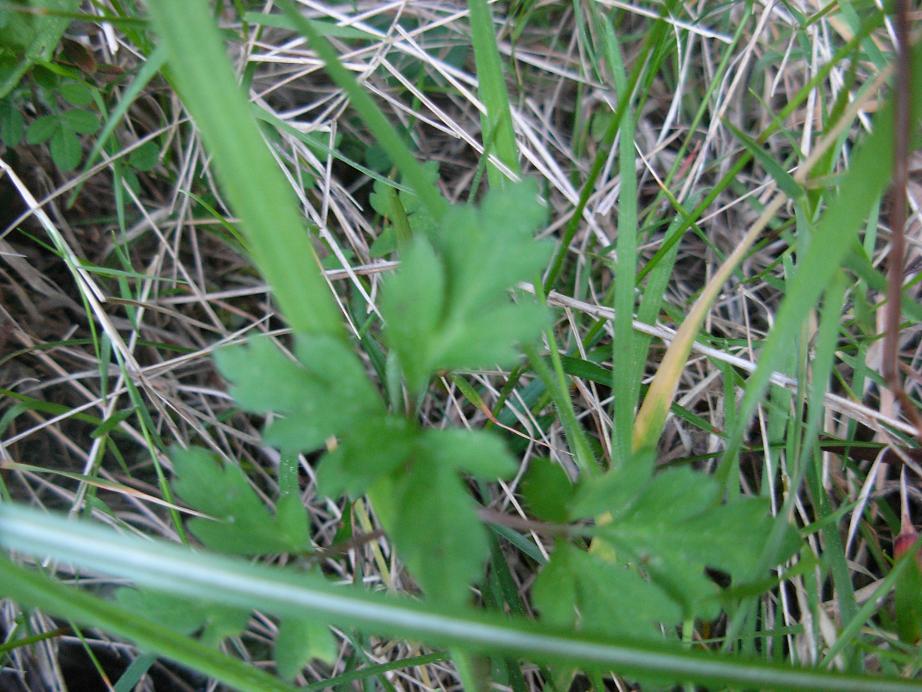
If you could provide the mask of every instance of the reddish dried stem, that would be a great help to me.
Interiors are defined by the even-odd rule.
[[[911,111],[911,98],[910,91],[912,83],[910,49],[909,0],[896,0],[896,24],[897,52],[894,101],[894,147],[893,180],[890,204],[891,246],[888,264],[888,288],[882,364],[882,373],[886,383],[916,428],[916,436],[922,443],[922,418],[902,386],[898,362],[899,328],[901,313],[901,292],[904,278],[905,230],[907,215],[906,191],[908,186],[910,145]]]

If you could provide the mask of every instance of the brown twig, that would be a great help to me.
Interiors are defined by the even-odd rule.
[[[481,519],[486,522],[521,530],[530,531],[549,536],[564,536],[589,535],[591,532],[586,524],[560,524],[543,522],[512,515],[486,508],[482,508],[477,511]]]
[[[904,279],[905,229],[907,214],[906,190],[908,186],[911,124],[911,91],[912,84],[910,46],[909,0],[896,0],[896,24],[897,52],[894,97],[894,141],[893,180],[890,203],[891,245],[888,266],[888,289],[882,364],[882,374],[889,389],[898,400],[916,429],[916,438],[922,443],[922,418],[903,387],[898,363],[899,327],[901,312],[901,293]]]

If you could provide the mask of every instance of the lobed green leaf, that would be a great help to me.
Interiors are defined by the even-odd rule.
[[[215,519],[195,518],[188,523],[192,533],[211,549],[228,554],[251,555],[302,551],[308,547],[307,518],[306,511],[295,494],[291,496],[280,507],[280,512],[274,517],[250,485],[239,466],[228,464],[222,468],[209,451],[199,448],[173,449],[172,457],[174,469],[173,489],[185,502]]]
[[[467,600],[469,584],[481,576],[483,563],[490,551],[486,531],[476,514],[475,502],[454,470],[447,465],[422,464],[411,471],[394,479],[392,485],[395,500],[400,509],[393,525],[389,530],[397,546],[399,554],[429,598],[442,603],[462,604]]]
[[[671,625],[679,620],[682,614],[678,604],[665,596],[658,587],[643,578],[634,570],[626,566],[610,562],[597,555],[560,541],[557,545],[550,561],[541,571],[533,588],[533,600],[544,620],[554,625],[602,635],[628,635],[648,640],[662,638],[657,625],[664,624]]]
[[[545,218],[545,211],[538,201],[536,185],[531,181],[489,192],[480,209],[456,206],[448,210],[439,227],[425,237],[417,236],[402,260],[401,267],[382,289],[381,311],[387,325],[386,337],[396,356],[412,393],[422,392],[432,373],[441,370],[473,369],[511,365],[517,356],[516,345],[533,341],[547,324],[547,311],[535,303],[510,304],[507,292],[519,282],[533,279],[544,266],[549,254],[549,246],[534,241],[532,234]]]
[[[572,503],[575,488],[566,472],[560,465],[545,458],[531,459],[528,470],[522,482],[522,490],[524,501],[531,513],[541,519],[552,522],[566,522],[570,515],[569,507]]]
[[[215,354],[219,371],[232,383],[231,393],[244,409],[257,413],[279,412],[288,416],[271,424],[264,433],[267,441],[287,451],[310,451],[321,447],[326,439],[350,429],[357,421],[384,413],[383,402],[366,375],[361,363],[347,345],[337,338],[328,336],[299,336],[296,343],[298,363],[285,356],[270,340],[263,338],[251,339],[247,346],[226,348]]]
[[[286,617],[281,620],[275,642],[274,655],[279,676],[291,681],[310,660],[318,659],[332,664],[336,657],[335,642],[326,623],[313,617]]]
[[[123,587],[116,591],[115,601],[128,611],[144,614],[146,618],[153,620],[184,635],[189,635],[201,630],[201,641],[210,647],[216,647],[226,637],[238,635],[246,626],[250,616],[249,610],[171,594],[163,591]]]

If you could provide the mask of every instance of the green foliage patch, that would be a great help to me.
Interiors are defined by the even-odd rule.
[[[429,597],[453,603],[465,603],[469,585],[478,578],[489,550],[486,534],[477,516],[475,504],[462,481],[462,474],[490,481],[513,473],[516,465],[500,439],[490,432],[421,429],[413,411],[388,410],[356,354],[340,338],[296,335],[294,361],[266,339],[251,339],[248,345],[225,349],[216,357],[220,370],[232,384],[232,392],[243,409],[257,413],[275,412],[285,416],[268,424],[264,439],[289,453],[315,451],[335,438],[320,464],[319,488],[325,495],[357,497],[371,491],[377,512],[405,562]],[[533,339],[546,323],[546,309],[530,301],[510,302],[509,291],[543,265],[549,252],[531,236],[544,217],[533,182],[489,193],[480,208],[453,207],[438,225],[428,223],[413,236],[398,269],[382,288],[381,311],[385,321],[385,338],[411,397],[419,397],[437,371],[513,364],[517,343]],[[497,243],[505,252],[495,256],[493,249]]]
[[[572,170],[575,208],[557,246],[535,238],[549,220],[537,183],[518,179],[520,155],[492,11],[483,0],[468,3],[473,62],[455,27],[438,29],[459,68],[476,67],[483,152],[470,187],[473,204],[451,203],[442,195],[438,165],[418,162],[410,126],[395,129],[329,42],[377,41],[378,23],[356,26],[306,19],[292,2],[277,0],[283,15],[248,12],[241,3],[218,3],[247,32],[298,31],[321,60],[374,140],[363,155],[364,134],[354,120],[327,143],[248,101],[237,83],[255,78],[252,65],[238,75],[231,68],[209,3],[163,0],[146,4],[159,42],[113,111],[75,69],[49,61],[67,23],[42,13],[0,11],[0,136],[6,146],[46,145],[59,172],[73,171],[83,159],[83,138],[104,128],[84,166],[91,166],[140,92],[159,73],[179,94],[200,133],[221,190],[193,199],[228,229],[267,280],[293,333],[276,341],[263,335],[219,350],[214,360],[241,412],[266,418],[261,440],[280,451],[277,483],[257,481],[247,466],[199,447],[172,447],[170,484],[161,476],[164,500],[196,515],[174,525],[187,547],[155,545],[147,558],[139,545],[75,524],[63,531],[94,557],[101,554],[139,586],[119,588],[108,602],[42,579],[32,585],[19,568],[0,559],[6,592],[30,601],[53,597],[54,611],[117,627],[151,650],[182,658],[181,642],[198,646],[184,658],[227,681],[248,679],[216,653],[223,640],[246,631],[254,606],[278,618],[272,653],[279,677],[293,681],[311,658],[334,662],[339,651],[329,625],[359,627],[351,653],[363,656],[365,629],[449,646],[465,688],[483,687],[480,671],[492,669],[497,682],[517,690],[526,686],[514,655],[565,666],[540,673],[565,688],[577,662],[595,686],[603,687],[598,668],[670,682],[771,686],[837,681],[868,690],[856,637],[892,587],[895,592],[895,659],[916,675],[921,573],[915,561],[890,562],[873,540],[885,576],[881,591],[859,608],[834,516],[823,508],[824,485],[814,464],[828,384],[832,379],[846,290],[839,266],[847,253],[873,288],[884,286],[872,263],[873,237],[862,250],[852,241],[885,188],[892,155],[890,121],[880,122],[853,159],[856,169],[839,174],[831,146],[809,186],[788,171],[800,155],[795,145],[781,162],[772,143],[727,125],[744,152],[714,185],[725,190],[751,161],[789,197],[800,236],[791,242],[787,222],[764,226],[783,256],[760,277],[786,294],[763,348],[738,411],[731,406],[742,378],[723,360],[725,412],[718,424],[674,404],[683,421],[727,440],[724,457],[712,476],[686,465],[656,469],[657,446],[688,352],[657,371],[673,384],[646,390],[656,415],[638,415],[650,339],[635,332],[636,320],[654,324],[664,310],[681,322],[681,309],[664,300],[685,231],[700,232],[710,251],[721,252],[696,224],[717,196],[669,192],[699,158],[688,148],[714,95],[710,87],[669,172],[647,201],[647,172],[637,165],[635,130],[657,75],[668,82],[672,35],[688,31],[685,24],[653,20],[628,73],[621,52],[634,38],[617,22],[592,3],[572,5],[579,46],[592,68],[577,90],[611,88],[615,107],[573,116],[573,161],[595,148],[589,167]],[[375,309],[360,316],[351,335],[321,273],[302,211],[265,142],[281,144],[283,134],[374,179],[369,201],[383,225],[370,255],[394,255],[400,266],[374,287]],[[800,565],[831,573],[842,631],[826,655],[850,669],[842,675],[763,662],[749,670],[743,658],[717,657],[693,637],[718,629],[724,648],[787,658],[786,625],[768,624],[755,599],[772,586],[769,571],[802,550]],[[328,584],[315,567],[314,545],[297,469],[308,463],[317,483],[308,490],[339,505],[343,542],[371,540],[366,498],[393,554],[408,571],[416,603]],[[766,448],[786,447],[784,502],[772,517],[769,498],[778,467],[746,479],[759,496],[741,497],[736,476],[752,413],[821,296],[825,303],[813,354],[805,359],[797,401],[785,390],[766,410]],[[600,178],[619,167],[615,254],[592,241],[573,272],[568,257]],[[0,543],[27,554],[36,535],[58,555],[95,568],[74,546],[55,540],[56,521],[0,505]],[[553,288],[586,301],[598,287],[607,293],[596,302],[614,306],[613,346],[601,346],[606,320],[575,316],[572,330],[557,330],[542,294]],[[514,450],[547,444],[516,428],[514,411],[548,424],[558,416],[574,465],[533,457],[522,479]],[[430,424],[434,383],[444,376],[489,420],[490,431]],[[831,558],[816,558],[787,520],[804,483],[818,499],[820,532]],[[150,171],[171,154],[166,137],[157,136],[111,164],[117,182],[139,191],[138,172]],[[598,439],[578,416],[569,375],[611,392],[612,411],[598,411]],[[738,265],[730,265],[671,343],[690,350],[708,310]],[[512,371],[493,410],[463,372],[496,368]],[[409,54],[391,55],[380,53],[424,91],[442,87],[441,78]],[[501,515],[490,483],[515,478],[528,516]],[[876,339],[876,298],[855,291],[866,342]],[[731,38],[716,30],[700,40],[731,44],[714,71],[722,85],[743,29]],[[74,10],[76,2],[5,3],[4,8]],[[548,10],[539,3],[513,3],[511,23]],[[820,611],[824,596],[810,583],[796,607]],[[650,228],[668,229],[654,256],[646,258]],[[163,627],[147,633],[124,617],[134,611]],[[819,130],[832,131],[848,100],[845,95]],[[106,434],[135,412],[126,410],[96,427]],[[201,571],[185,576],[175,567],[186,558]],[[342,155],[345,140],[369,169]],[[351,319],[367,306],[343,300]],[[681,3],[666,2],[662,13],[682,15]],[[46,401],[27,410],[65,413]],[[871,31],[856,25],[853,50]],[[219,198],[240,221],[226,221]],[[771,114],[774,129],[792,113]],[[388,87],[407,88],[392,72]],[[247,563],[281,561],[285,569]],[[667,201],[676,220],[661,219]],[[521,619],[533,605],[538,622]],[[95,496],[85,506],[109,509]],[[158,571],[157,555],[173,569]],[[815,84],[794,95],[802,102]]]

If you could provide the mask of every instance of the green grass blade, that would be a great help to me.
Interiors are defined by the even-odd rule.
[[[849,170],[843,177],[838,193],[831,199],[800,258],[760,355],[758,367],[749,380],[740,407],[736,424],[729,432],[726,451],[718,471],[725,481],[733,459],[739,450],[745,429],[770,379],[806,315],[832,280],[852,248],[857,233],[889,183],[893,157],[892,101],[888,103],[875,117],[873,130],[854,154]],[[913,50],[913,69],[917,87],[922,84],[922,44]],[[922,88],[911,89],[912,109],[916,122],[922,111]],[[920,134],[916,126],[913,146],[919,146]]]
[[[101,628],[135,642],[140,648],[152,651],[202,672],[238,689],[251,690],[274,690],[285,691],[293,689],[255,667],[230,657],[155,622],[143,619],[143,614],[131,612],[111,602],[100,599],[78,589],[67,587],[44,575],[17,565],[0,555],[0,594],[65,618]]]
[[[568,394],[568,385],[559,356],[559,351],[552,333],[549,329],[546,333],[550,350],[551,368],[539,355],[536,348],[532,346],[524,346],[523,351],[528,358],[535,373],[544,384],[555,405],[569,445],[573,453],[574,460],[581,472],[587,476],[591,476],[599,470],[599,466],[585,433],[575,413],[572,402]]]
[[[786,171],[780,164],[771,157],[756,140],[734,126],[730,121],[726,120],[724,124],[740,142],[753,158],[758,161],[790,199],[795,200],[799,199],[803,193],[803,187],[794,180],[793,176]]]
[[[828,78],[828,74],[874,29],[882,23],[883,13],[873,13],[870,19],[864,23],[854,37],[834,54],[829,61],[820,67],[815,75],[802,86],[776,115],[769,126],[755,141],[763,144],[771,135],[775,134],[782,125],[820,84]],[[655,266],[666,253],[670,252],[672,248],[707,210],[719,196],[739,175],[752,158],[752,154],[747,151],[739,158],[686,217],[680,231],[668,241],[662,244],[644,268],[640,272],[638,279],[642,281],[652,266]],[[700,110],[690,127],[690,132],[694,131],[695,124],[704,111]],[[655,204],[649,208],[657,208]]]
[[[832,372],[846,285],[844,274],[840,271],[827,290],[819,329],[816,337],[815,352],[808,392],[809,400],[806,428],[799,438],[806,441],[799,460],[793,471],[784,504],[778,509],[774,526],[766,541],[759,561],[753,567],[749,577],[754,580],[775,562],[788,526],[787,518],[791,515],[811,458],[818,449],[823,416],[825,411],[824,398]],[[826,560],[831,563],[831,573],[835,583],[840,612],[844,621],[850,621],[856,609],[853,590],[850,582],[836,522],[832,521],[823,531],[828,531],[826,543]],[[746,609],[738,609],[727,626],[726,646],[733,642],[744,624]],[[818,505],[821,512],[829,513],[828,500],[822,495],[818,495]],[[779,395],[785,399],[790,395],[782,390]]]
[[[626,463],[630,456],[633,421],[644,371],[645,355],[641,336],[633,330],[638,250],[637,242],[638,218],[637,179],[635,171],[635,123],[632,103],[628,101],[620,124],[619,163],[618,229],[616,242],[617,262],[615,273],[614,319],[612,340],[614,412],[612,438],[613,468]],[[593,13],[603,40],[604,55],[617,94],[627,91],[627,76],[615,34],[609,22]]]
[[[241,219],[255,262],[272,287],[285,316],[295,331],[342,336],[344,332],[342,320],[323,278],[295,198],[261,136],[246,99],[235,79],[208,5],[200,0],[162,0],[148,5],[155,26],[165,46],[177,89],[197,125],[214,160],[218,175],[230,203]]]
[[[485,0],[468,0],[474,52],[480,96],[486,109],[486,114],[481,116],[484,144],[492,143],[498,159],[515,173],[519,173],[518,160],[518,151],[512,124],[511,112],[499,52],[497,48],[491,13]],[[505,177],[495,165],[488,162],[487,167],[488,180],[493,187],[502,185]]]
[[[310,24],[320,35],[340,38],[365,40],[374,38],[373,34],[352,26],[342,26],[325,21],[307,20]],[[295,26],[291,20],[284,16],[248,11],[243,15],[243,20],[249,23],[272,27],[296,30]]]
[[[918,682],[889,677],[841,674],[811,669],[803,669],[652,644],[594,638],[549,628],[516,617],[501,617],[426,607],[409,601],[333,586],[321,578],[186,549],[177,545],[120,535],[107,528],[82,521],[69,521],[59,516],[8,503],[0,505],[0,543],[5,549],[36,557],[49,556],[61,561],[133,580],[141,585],[214,602],[259,609],[276,614],[309,613],[343,625],[351,625],[443,645],[464,647],[476,651],[502,652],[530,659],[572,662],[585,666],[746,687],[892,691],[918,689]],[[42,599],[46,592],[28,592],[28,580],[20,579],[23,570],[6,561],[0,563],[0,588],[17,598]],[[69,600],[83,604],[83,600],[63,598],[44,603],[50,610],[67,609]],[[92,610],[88,601],[86,614],[94,623],[107,613]],[[72,593],[66,586],[53,593]],[[119,623],[126,633],[131,623]],[[15,579],[17,592],[13,594],[10,585]]]
[[[657,20],[646,36],[642,47],[627,81],[627,87],[619,98],[613,117],[600,142],[598,152],[594,159],[588,175],[584,183],[576,206],[563,232],[560,246],[553,259],[544,284],[545,294],[554,288],[562,270],[571,243],[582,221],[582,215],[594,191],[597,180],[602,171],[636,87],[652,53],[663,39],[669,26],[662,18]],[[670,1],[661,11],[661,17],[666,16],[672,9],[675,3]]]
[[[311,691],[327,690],[337,686],[369,679],[387,672],[435,663],[446,660],[447,654],[436,652],[388,662],[369,666],[338,675],[335,677],[305,686],[303,689]]]
[[[157,655],[146,653],[138,656],[132,662],[124,671],[113,687],[114,692],[132,692],[150,668],[157,660]]]
[[[837,640],[824,655],[821,665],[828,665],[839,655],[846,646],[852,645],[859,631],[880,607],[880,605],[886,597],[896,586],[900,577],[906,570],[914,568],[915,555],[921,541],[917,540],[915,546],[896,562],[888,575],[880,581],[871,598],[866,601],[844,627]]]
[[[295,8],[289,0],[280,0],[277,4],[296,28],[298,32],[308,40],[311,46],[325,63],[326,71],[336,84],[346,92],[351,105],[360,116],[379,144],[386,152],[403,176],[403,181],[411,187],[435,219],[440,218],[447,208],[447,203],[436,187],[432,185],[423,168],[373,100],[352,75],[341,63],[336,52],[330,44]]]

